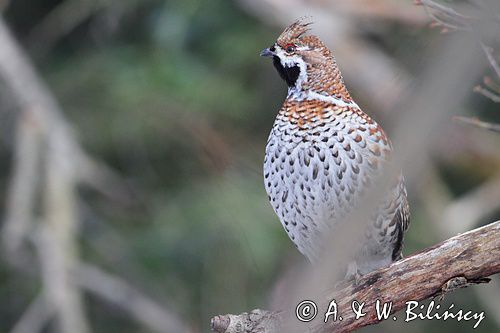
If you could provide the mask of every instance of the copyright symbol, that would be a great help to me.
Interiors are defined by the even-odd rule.
[[[303,301],[297,305],[296,310],[296,316],[299,321],[304,322],[309,322],[313,320],[316,316],[318,311],[317,306],[313,301],[305,300]]]

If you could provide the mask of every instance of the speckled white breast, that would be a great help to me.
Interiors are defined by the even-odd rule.
[[[355,107],[339,107],[332,104],[318,105],[318,112],[310,112],[310,106],[305,105],[302,110],[299,103],[284,103],[277,117],[268,139],[264,164],[265,187],[272,206],[289,236],[301,252],[314,262],[320,250],[320,233],[333,227],[336,223],[351,211],[363,190],[367,188],[369,183],[391,150],[390,146],[379,126],[370,118]],[[388,225],[394,216],[383,216],[380,220]],[[387,251],[382,251],[384,258],[392,249],[388,239]],[[395,233],[387,229],[388,235]],[[385,250],[381,248],[374,251]]]

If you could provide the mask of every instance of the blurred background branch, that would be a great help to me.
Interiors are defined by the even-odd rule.
[[[64,118],[56,100],[38,77],[27,58],[19,48],[4,23],[0,20],[0,76],[9,87],[18,104],[20,111],[17,136],[18,142],[7,215],[3,228],[3,242],[7,253],[6,257],[14,264],[26,265],[26,257],[19,257],[19,253],[25,254],[26,242],[34,238],[40,265],[43,284],[42,295],[37,298],[14,328],[14,332],[29,329],[42,330],[45,323],[52,313],[56,316],[58,331],[81,333],[89,331],[81,296],[80,286],[76,284],[72,274],[79,266],[79,251],[76,236],[79,227],[76,192],[78,183],[82,180],[79,174],[89,174],[83,168],[95,165],[83,152],[75,140],[69,125]],[[174,317],[135,291],[133,299],[140,302],[130,312],[146,325],[159,332],[172,329],[179,332],[186,330],[177,321],[175,326],[170,325]],[[96,269],[82,268],[81,273],[86,287],[106,299],[110,299],[108,287],[113,287],[112,277],[107,277]],[[129,301],[131,288],[127,288],[127,297],[120,297],[123,302]],[[34,205],[35,199],[41,200],[43,204],[40,208]],[[45,301],[45,311],[40,310]],[[98,288],[104,281],[104,287]],[[113,175],[109,170],[106,175]],[[41,211],[40,217],[35,213]],[[121,289],[125,288],[122,282]]]
[[[472,118],[462,117],[456,116],[458,117],[454,117],[454,121],[455,120],[462,123],[475,126],[484,129],[495,132],[500,132],[500,124],[495,124],[487,122],[481,121],[480,120],[476,118]]]
[[[85,289],[99,297],[103,298],[109,302],[113,303],[122,308],[126,311],[138,321],[153,332],[188,332],[188,329],[175,316],[168,312],[159,304],[141,293],[124,281],[105,272],[94,266],[81,263],[75,273],[78,283]]]
[[[23,53],[18,48],[4,23],[0,21],[0,75],[9,86],[24,116],[20,116],[21,124],[18,128],[19,149],[17,163],[22,164],[14,167],[24,170],[16,173],[12,184],[11,211],[7,213],[3,231],[4,241],[9,259],[15,262],[16,255],[30,235],[34,226],[30,226],[36,218],[34,212],[33,198],[38,189],[33,185],[35,178],[43,187],[41,196],[44,203],[42,216],[38,218],[42,224],[36,227],[40,230],[40,237],[37,241],[40,264],[48,303],[56,310],[58,327],[61,332],[70,332],[82,333],[88,331],[79,291],[68,276],[78,255],[74,243],[74,231],[77,226],[74,197],[76,180],[75,167],[72,163],[77,162],[77,158],[72,154],[80,152],[73,141],[68,126],[62,119],[56,103],[36,75]],[[37,156],[43,156],[43,167],[37,163]],[[31,128],[35,128],[35,134],[29,133]],[[34,155],[33,159],[25,157],[29,154]],[[29,117],[29,125],[24,124]],[[26,180],[19,178],[27,176]],[[31,183],[24,184],[25,180]]]
[[[470,4],[475,6],[476,11],[470,16],[461,14],[452,8],[443,5],[431,0],[416,0],[415,3],[424,7],[429,16],[433,21],[432,26],[437,26],[442,28],[440,32],[445,33],[456,30],[461,30],[472,31],[478,23],[487,20],[492,22],[496,27],[496,31],[500,30],[500,18],[493,8],[481,0],[473,1]],[[500,102],[500,88],[490,77],[485,76],[483,80],[486,88],[478,84],[473,90],[497,103]],[[496,81],[500,81],[500,67],[496,58],[494,48],[485,44],[484,40],[478,40],[479,43],[496,77]],[[499,41],[496,37],[493,42],[498,46]]]
[[[55,311],[50,302],[46,298],[46,294],[39,294],[31,303],[15,325],[10,332],[13,333],[39,332],[43,330],[47,323],[54,314]]]
[[[114,20],[119,20],[120,8],[125,8],[137,2],[137,0],[127,0],[120,2],[109,0],[90,0],[86,1],[78,0],[67,0],[61,2],[46,15],[41,22],[34,26],[27,38],[27,42],[30,47],[30,51],[38,57],[42,58],[52,49],[60,39],[69,34],[88,20],[99,13],[109,11],[112,9],[114,14],[119,14]]]

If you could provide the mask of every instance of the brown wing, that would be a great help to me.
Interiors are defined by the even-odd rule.
[[[397,232],[397,237],[394,247],[392,255],[392,260],[394,261],[402,259],[402,252],[404,241],[404,234],[407,230],[409,226],[410,220],[410,215],[409,206],[407,198],[407,194],[403,178],[400,182],[401,193],[400,197],[401,203],[399,208],[396,212],[394,219],[396,224]]]

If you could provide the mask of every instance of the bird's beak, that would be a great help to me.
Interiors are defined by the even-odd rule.
[[[263,50],[260,54],[261,57],[271,57],[276,55],[277,54],[269,49],[271,48],[267,48]]]

